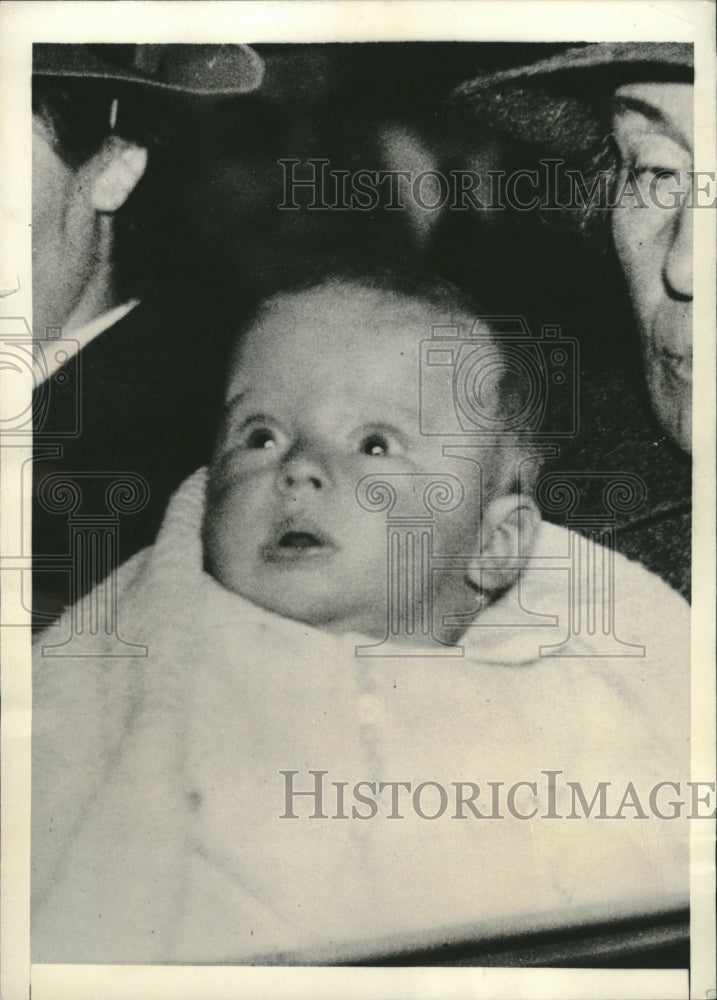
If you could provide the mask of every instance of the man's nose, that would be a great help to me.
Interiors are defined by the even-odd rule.
[[[293,494],[305,491],[315,492],[325,488],[327,481],[327,475],[320,462],[305,454],[300,454],[288,457],[277,472],[277,487],[280,493],[287,494]]]
[[[693,295],[693,223],[692,210],[683,206],[674,222],[669,237],[669,243],[664,263],[663,278],[668,291],[675,297],[685,300],[692,299]]]

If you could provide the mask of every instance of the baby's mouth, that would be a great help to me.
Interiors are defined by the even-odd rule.
[[[327,534],[313,525],[289,521],[281,523],[261,548],[261,555],[267,563],[292,563],[320,557],[326,557],[337,551],[337,546]]]

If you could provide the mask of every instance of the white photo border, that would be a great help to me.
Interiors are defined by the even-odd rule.
[[[683,41],[695,44],[695,170],[715,170],[715,109],[714,6],[710,3],[679,0],[655,4],[637,0],[423,0],[200,0],[193,3],[145,0],[101,2],[19,0],[0,8],[0,117],[3,193],[0,221],[0,316],[31,316],[31,140],[30,89],[32,42],[180,42],[457,41]],[[540,997],[715,997],[715,921],[714,822],[702,820],[692,830],[691,933],[692,961],[689,980],[683,970],[453,969],[68,966],[30,966],[29,934],[31,669],[29,628],[3,628],[2,805],[2,997],[12,1000],[32,995],[33,999],[101,997],[299,997]],[[694,466],[692,694],[693,776],[714,781],[715,709],[714,685],[715,581],[715,211],[701,211],[695,217],[694,397],[695,401]],[[31,457],[31,441],[15,440],[0,447],[0,553],[7,550],[18,527],[18,488],[23,466]],[[0,418],[29,403],[30,385],[1,392],[5,371],[0,372]],[[6,608],[20,574],[0,561]]]

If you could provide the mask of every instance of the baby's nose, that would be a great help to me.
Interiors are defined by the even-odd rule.
[[[280,493],[290,493],[307,489],[313,491],[321,490],[325,486],[326,477],[319,463],[307,456],[294,456],[287,461],[278,472],[277,483]]]

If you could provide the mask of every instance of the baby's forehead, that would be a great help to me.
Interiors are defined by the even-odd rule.
[[[383,321],[387,319],[398,320],[402,316],[414,318],[425,317],[428,321],[432,311],[428,303],[392,291],[344,282],[332,282],[303,291],[279,294],[266,303],[264,313],[276,319],[289,318],[310,323],[315,316],[339,323],[343,321],[361,319],[366,323]]]
[[[418,293],[414,294],[338,279],[304,290],[279,293],[262,303],[244,335],[243,342],[256,340],[291,343],[292,350],[313,350],[317,342],[321,342],[324,348],[345,347],[348,342],[390,352],[395,346],[390,334],[413,337],[417,344],[424,338],[431,337],[436,329],[443,331],[453,326],[458,336],[458,326],[470,327],[477,319],[448,302],[434,302]]]

